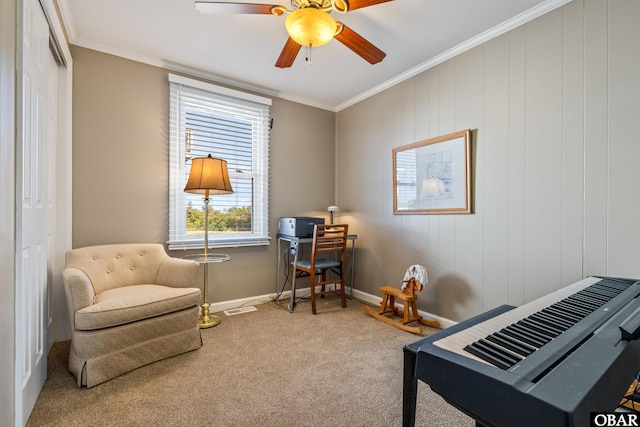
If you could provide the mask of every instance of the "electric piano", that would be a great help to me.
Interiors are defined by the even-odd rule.
[[[609,277],[589,277],[520,307],[501,306],[418,341],[404,346],[403,426],[414,426],[418,379],[422,381],[449,403],[476,420],[476,425],[493,426],[589,426],[590,412],[613,411],[640,368],[640,281]]]

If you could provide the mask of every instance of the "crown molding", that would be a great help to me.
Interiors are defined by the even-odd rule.
[[[330,111],[335,112],[335,106],[323,104],[305,98],[297,97],[241,81],[191,67],[181,64],[134,53],[102,44],[82,39],[75,37],[73,44],[78,46],[153,66],[199,78],[266,96],[274,97]]]
[[[142,55],[105,45],[78,38],[73,24],[73,20],[69,11],[68,0],[58,0],[61,15],[71,44],[124,58],[173,71],[182,73],[241,89],[294,102],[329,111],[338,112],[379,93],[417,75],[484,43],[507,32],[525,24],[532,20],[558,8],[573,0],[548,0],[442,53],[344,102],[334,106],[319,103],[315,101],[272,90],[183,65]]]
[[[508,20],[464,42],[459,44],[448,50],[410,69],[405,72],[374,87],[336,106],[334,111],[338,112],[396,85],[461,54],[490,40],[527,23],[532,20],[564,5],[573,0],[548,0]]]

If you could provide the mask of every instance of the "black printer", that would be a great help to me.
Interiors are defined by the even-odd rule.
[[[317,224],[325,224],[325,218],[311,217],[281,217],[279,221],[278,235],[283,236],[302,238],[309,238],[313,237],[314,226]]]

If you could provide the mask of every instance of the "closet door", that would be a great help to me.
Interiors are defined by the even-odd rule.
[[[51,307],[53,284],[52,263],[55,244],[55,192],[56,80],[57,67],[49,48],[49,26],[38,0],[24,0],[19,44],[22,48],[22,56],[19,62],[23,72],[18,76],[19,95],[17,112],[19,116],[16,173],[17,230],[16,281],[16,425],[25,425],[46,378],[47,370],[48,337],[52,312]]]

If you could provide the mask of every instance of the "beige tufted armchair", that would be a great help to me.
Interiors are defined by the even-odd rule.
[[[71,333],[71,343],[69,355],[69,370],[76,376],[78,386],[91,387],[147,364],[199,348],[202,344],[198,322],[198,314],[201,292],[196,286],[199,264],[191,261],[169,257],[161,244],[116,244],[78,248],[66,253],[66,267],[63,272],[64,285],[68,308]]]

